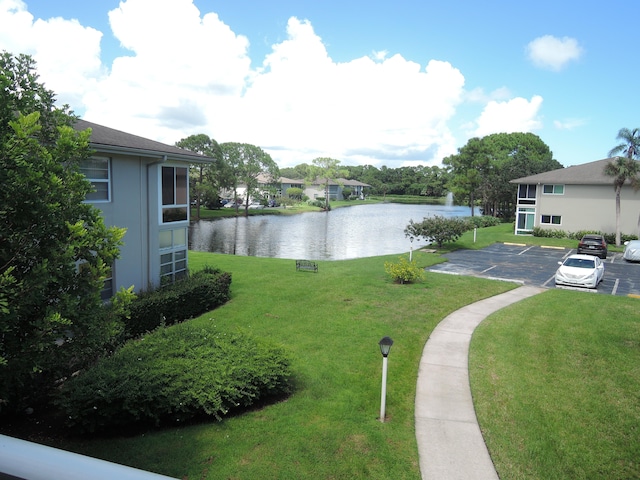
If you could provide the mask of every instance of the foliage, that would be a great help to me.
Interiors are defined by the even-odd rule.
[[[220,208],[217,204],[219,190],[225,186],[225,182],[228,172],[222,159],[222,152],[218,143],[213,139],[204,134],[197,134],[182,139],[174,144],[176,146],[208,157],[214,161],[208,164],[200,164],[190,167],[190,200],[195,201],[196,209],[196,216],[200,219],[200,209],[202,202],[209,208]]]
[[[424,269],[418,266],[415,260],[410,261],[403,257],[399,257],[399,263],[386,262],[384,263],[385,271],[395,282],[400,284],[411,283],[424,279]]]
[[[211,325],[198,327],[186,323],[154,332],[137,341],[131,341],[109,358],[103,359],[91,369],[64,384],[57,401],[64,411],[69,425],[83,431],[95,432],[137,425],[175,425],[202,416],[209,416],[221,420],[223,416],[266,400],[280,397],[292,391],[290,361],[282,348],[243,333],[226,333]]]
[[[212,310],[227,302],[230,296],[231,275],[214,268],[206,268],[185,278],[156,290],[141,293],[135,301],[129,306],[128,317],[124,321],[126,325],[126,333],[128,337],[134,337],[140,334],[151,331],[162,325],[171,325],[202,314]]]
[[[502,222],[498,218],[491,216],[485,215],[481,215],[483,216],[478,216],[464,217],[467,222],[471,224],[471,228],[483,228],[495,226],[499,225]]]
[[[532,231],[534,237],[550,238],[566,238],[574,240],[580,240],[584,235],[591,234],[595,234],[602,235],[608,244],[613,244],[616,240],[616,233],[606,233],[595,230],[583,230],[575,232],[569,232],[559,229],[545,229],[538,227],[534,227],[533,232]],[[638,238],[638,235],[626,234],[621,234],[621,239],[622,243],[630,240],[634,240]]]
[[[405,236],[411,239],[422,237],[425,241],[435,242],[440,249],[445,242],[455,242],[464,232],[474,228],[466,219],[454,217],[449,218],[438,215],[424,218],[422,222],[415,222],[411,219],[409,225],[404,229]]]
[[[458,198],[465,198],[473,209],[476,201],[480,201],[483,214],[506,218],[511,218],[515,209],[517,185],[509,183],[511,180],[560,168],[561,164],[552,158],[552,153],[547,145],[537,136],[531,133],[499,133],[480,138],[473,138],[455,154],[443,159],[443,164],[449,168],[451,175],[450,188]]]
[[[245,215],[248,215],[248,209],[252,197],[262,196],[262,187],[259,181],[259,176],[264,176],[272,183],[276,183],[280,176],[279,168],[270,155],[258,147],[250,144],[229,142],[221,145],[224,160],[233,172],[234,179],[234,199],[237,199],[237,188],[240,183],[244,184],[246,188],[245,203]]]
[[[636,192],[640,187],[640,163],[636,160],[640,152],[640,130],[636,128],[632,131],[626,128],[621,128],[616,138],[623,141],[612,149],[609,153],[610,157],[624,152],[624,157],[617,156],[613,158],[605,165],[604,174],[613,177],[613,184],[615,192],[616,218],[616,233],[615,242],[616,246],[621,246],[620,229],[620,216],[621,204],[620,199],[622,186],[629,181]]]
[[[5,411],[17,411],[45,400],[55,381],[86,365],[102,352],[119,328],[114,318],[102,311],[101,288],[112,263],[117,256],[124,230],[114,227],[106,227],[98,209],[83,202],[92,185],[79,170],[79,161],[90,157],[89,131],[75,132],[71,126],[76,119],[66,107],[58,108],[54,105],[55,95],[39,83],[31,58],[23,55],[15,57],[5,52],[0,57],[0,157],[0,292],[0,380],[0,403]]]

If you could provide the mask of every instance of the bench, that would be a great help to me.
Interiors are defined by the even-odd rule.
[[[296,270],[312,271],[317,273],[318,271],[318,266],[317,262],[313,261],[305,260],[296,260]]]

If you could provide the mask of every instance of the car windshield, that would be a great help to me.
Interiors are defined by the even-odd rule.
[[[564,266],[571,267],[583,268],[587,268],[591,269],[595,268],[595,261],[591,259],[569,258],[564,262]]]

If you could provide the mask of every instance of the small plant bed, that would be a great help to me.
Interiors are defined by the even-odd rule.
[[[59,394],[57,402],[64,412],[69,426],[80,433],[91,432],[112,432],[137,426],[154,426],[181,425],[190,420],[209,417],[219,420],[231,412],[237,412],[270,399],[279,399],[291,392],[289,360],[282,348],[264,340],[241,333],[225,333],[212,326],[208,328],[196,327],[187,322],[176,326],[161,329],[138,340],[129,342],[112,356],[101,361],[93,368],[65,383]]]

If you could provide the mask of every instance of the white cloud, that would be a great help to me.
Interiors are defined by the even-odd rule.
[[[42,80],[87,120],[171,144],[191,134],[204,133],[221,142],[234,141],[252,143],[266,149],[280,166],[291,166],[323,155],[337,158],[345,164],[391,165],[436,164],[445,156],[455,152],[457,144],[447,125],[464,99],[464,76],[448,62],[431,60],[424,66],[386,51],[340,63],[333,60],[309,21],[292,18],[288,21],[285,40],[274,45],[261,66],[252,68],[248,53],[249,39],[232,31],[215,13],[202,14],[190,0],[125,0],[108,14],[113,35],[131,55],[116,57],[109,70],[100,63],[100,32],[65,19],[35,20],[20,0],[0,0],[0,48],[34,54]]]
[[[48,88],[56,93],[59,104],[69,103],[72,108],[80,106],[83,94],[95,88],[95,82],[105,74],[100,59],[100,41],[103,33],[89,27],[83,27],[76,19],[66,20],[58,17],[45,20],[38,19],[34,21],[34,17],[28,12],[25,3],[20,0],[0,0],[0,50],[5,50],[16,55],[20,53],[31,54],[36,61],[39,75]]]
[[[576,39],[568,37],[559,38],[549,35],[536,38],[526,46],[527,54],[530,60],[538,67],[558,71],[562,69],[568,62],[577,60],[583,55],[583,49]]]
[[[568,118],[570,119],[559,120],[555,120],[553,123],[555,128],[561,130],[572,130],[579,127],[583,126],[587,123],[587,119],[575,118]]]
[[[542,127],[542,123],[539,117],[539,111],[543,100],[541,96],[535,96],[529,101],[524,98],[519,97],[506,101],[490,101],[486,106],[477,121],[477,128],[473,135],[481,137],[494,133],[532,132]]]

